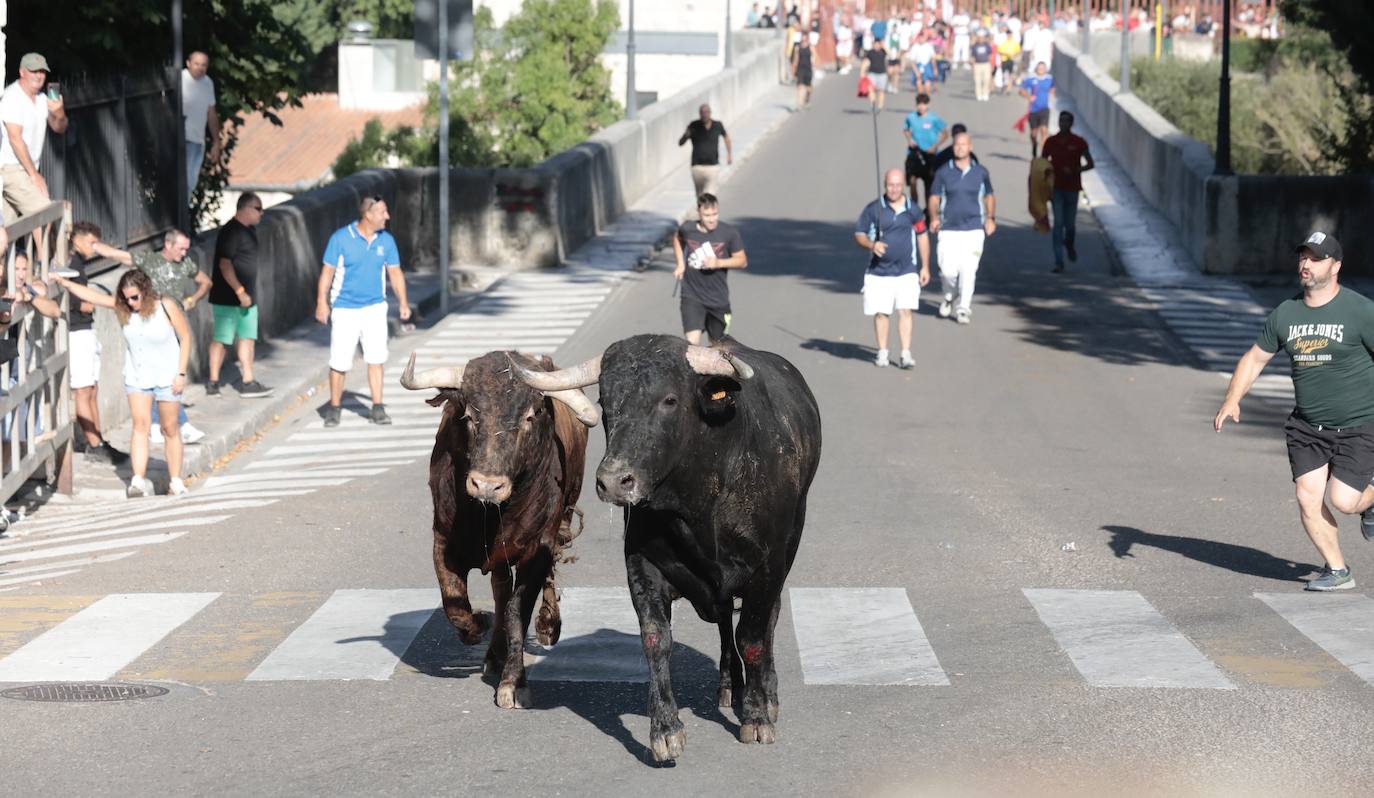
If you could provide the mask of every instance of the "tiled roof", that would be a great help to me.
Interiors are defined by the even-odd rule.
[[[230,186],[284,186],[303,182],[312,183],[325,175],[351,138],[359,137],[368,119],[378,117],[387,130],[401,125],[420,126],[423,112],[419,105],[399,111],[377,111],[341,109],[336,94],[314,94],[302,97],[302,108],[287,108],[277,112],[283,126],[277,127],[258,112],[247,117],[239,132],[239,138],[230,163]]]

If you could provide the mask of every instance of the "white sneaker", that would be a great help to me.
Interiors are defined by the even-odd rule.
[[[938,309],[938,316],[942,318],[948,318],[951,314],[953,305],[951,297],[946,296],[941,303]]]
[[[899,367],[903,369],[912,369],[915,365],[915,361],[910,352],[911,351],[903,351],[900,356],[899,363]]]
[[[168,495],[175,497],[179,497],[186,494],[188,490],[181,478],[171,478],[169,485]]]
[[[878,367],[883,368],[888,366],[890,361],[889,355],[889,351],[885,349],[879,349],[875,359],[875,365]]]
[[[205,437],[205,433],[188,422],[181,426],[181,438],[184,444],[194,444],[198,443]]]
[[[126,498],[137,498],[154,495],[154,487],[149,479],[136,476],[132,476],[126,491]]]
[[[159,444],[164,442],[164,437],[160,425],[155,425],[150,428],[150,433],[149,437],[150,443]]]
[[[971,313],[969,310],[959,309],[956,314],[956,320],[958,324],[966,325],[971,322]]]

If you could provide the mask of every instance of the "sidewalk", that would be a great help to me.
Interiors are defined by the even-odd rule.
[[[206,434],[201,443],[185,447],[184,473],[193,492],[196,483],[247,450],[260,432],[304,403],[322,404],[328,373],[328,328],[308,319],[283,338],[259,343],[254,377],[275,390],[269,398],[241,399],[231,385],[238,377],[236,366],[228,361],[221,376],[225,386],[220,397],[206,397],[203,384],[189,385],[185,395],[189,420]],[[630,208],[606,230],[571,254],[566,266],[591,266],[620,273],[643,267],[696,206],[686,150],[682,149],[682,164]],[[55,506],[92,505],[123,499],[131,472],[127,463],[117,468],[88,462],[78,453],[73,473],[74,495],[53,495],[46,486],[38,493],[26,489],[9,502],[10,508],[24,507],[36,517],[45,501]],[[746,117],[727,122],[734,146],[735,165],[721,170],[721,184],[727,186],[737,167],[790,117],[796,89],[780,85],[754,106]],[[395,298],[388,297],[393,338],[389,372],[422,342],[438,322],[439,279],[436,273],[406,273],[408,292],[412,306],[419,308],[415,331],[399,331]],[[471,304],[517,272],[454,265],[466,278],[462,292],[452,297],[451,315],[462,315]],[[148,472],[160,495],[167,489],[168,477],[161,444],[153,444]],[[112,446],[127,453],[132,427],[127,421],[107,434]],[[357,368],[350,372],[349,389],[365,389],[365,369]],[[23,523],[16,524],[8,534],[23,537]]]

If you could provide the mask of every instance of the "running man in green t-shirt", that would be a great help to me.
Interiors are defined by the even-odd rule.
[[[1237,364],[1224,401],[1213,422],[1218,433],[1227,418],[1240,422],[1239,402],[1281,346],[1290,357],[1296,405],[1284,428],[1302,525],[1327,564],[1320,576],[1308,582],[1305,589],[1319,591],[1350,589],[1356,586],[1339,548],[1336,519],[1324,500],[1329,490],[1330,506],[1345,514],[1361,514],[1361,532],[1367,541],[1374,538],[1374,399],[1374,301],[1338,284],[1343,249],[1333,236],[1316,231],[1297,247],[1299,276],[1304,293],[1279,305],[1269,316],[1260,337]]]

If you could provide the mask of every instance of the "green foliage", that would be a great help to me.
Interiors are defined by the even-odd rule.
[[[1360,90],[1360,83],[1324,33],[1291,27],[1289,37],[1279,41],[1241,40],[1246,46],[1233,49],[1231,96],[1232,161],[1236,171],[1245,174],[1335,174],[1370,170],[1374,153],[1370,147],[1374,102]],[[1138,96],[1186,134],[1215,149],[1220,62],[1199,63],[1169,60],[1157,62],[1142,59],[1132,63],[1132,88]]]
[[[11,4],[7,27],[7,74],[15,74],[22,53],[35,50],[46,55],[58,80],[85,74],[132,73],[172,65],[171,5],[165,0],[28,0]],[[311,52],[305,37],[276,18],[269,0],[207,0],[184,3],[183,50],[204,50],[210,57],[220,119],[241,120],[244,114],[259,110],[275,121],[274,111],[299,103],[298,77]],[[227,134],[219,164],[209,164],[193,198],[193,220],[205,220],[217,205],[227,178],[227,165],[237,140],[232,130]]]
[[[407,126],[389,132],[384,130],[380,120],[375,117],[367,121],[361,136],[350,141],[333,165],[333,173],[336,180],[369,168],[390,168],[425,160],[435,146],[434,138]]]
[[[450,162],[456,166],[531,166],[582,141],[620,117],[621,111],[609,88],[609,72],[602,66],[599,55],[620,21],[612,0],[526,0],[521,11],[509,19],[503,29],[495,28],[488,8],[478,8],[474,18],[474,60],[454,63],[450,89]],[[425,128],[406,137],[377,133],[369,144],[366,136],[351,143],[349,158],[335,163],[335,175],[341,176],[356,163],[379,164],[395,161],[416,166],[437,165],[438,89],[431,84],[425,110]]]
[[[282,0],[274,4],[274,12],[279,20],[297,30],[306,39],[314,53],[319,54],[342,39],[348,22],[365,19],[373,25],[373,38],[390,39],[410,39],[413,35],[414,0]]]
[[[1339,163],[1346,172],[1374,173],[1374,98],[1374,50],[1369,44],[1374,38],[1374,5],[1365,0],[1281,0],[1281,10],[1292,26],[1327,32],[1331,44],[1330,53],[1322,62],[1322,67],[1336,83],[1344,122],[1341,131],[1328,142],[1339,154]]]

